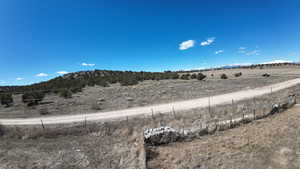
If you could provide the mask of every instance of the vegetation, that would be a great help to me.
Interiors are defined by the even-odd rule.
[[[38,105],[40,101],[41,102],[44,99],[45,95],[45,93],[43,92],[28,92],[22,95],[22,100],[25,104],[26,102],[28,106]]]
[[[184,74],[182,75],[181,75],[180,79],[185,80],[189,80],[190,78],[190,74]]]
[[[197,76],[197,80],[199,80],[200,81],[205,79],[206,77],[207,76],[201,73],[198,73]]]
[[[9,107],[13,102],[12,94],[0,94],[0,100],[1,104],[7,106],[5,107]]]
[[[242,76],[242,72],[238,72],[240,73],[235,73],[234,75],[235,77],[239,77]]]
[[[61,89],[59,93],[60,96],[67,99],[70,98],[72,98],[72,92],[70,90],[66,89]]]
[[[174,79],[178,79],[179,77],[178,73],[169,71],[161,72],[146,72],[120,71],[98,70],[92,71],[85,71],[67,74],[66,75],[55,78],[48,81],[30,85],[26,86],[8,86],[0,87],[0,91],[1,90],[5,92],[18,93],[23,93],[35,91],[41,91],[45,93],[53,92],[56,93],[60,93],[61,90],[69,90],[73,93],[79,92],[86,86],[93,86],[97,85],[107,87],[111,84],[115,83],[119,83],[124,86],[135,85],[145,80],[153,80]]]
[[[270,74],[266,73],[261,76],[265,77],[270,77]]]
[[[197,77],[197,75],[196,74],[192,74],[191,77],[191,79],[196,79]]]
[[[228,79],[227,75],[225,74],[221,74],[221,79]]]

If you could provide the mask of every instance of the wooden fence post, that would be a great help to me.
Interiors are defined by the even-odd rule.
[[[175,120],[176,118],[176,113],[174,107],[173,105],[172,110],[174,118]]]
[[[41,123],[43,129],[45,129],[45,127],[43,123],[42,119],[40,119]]]

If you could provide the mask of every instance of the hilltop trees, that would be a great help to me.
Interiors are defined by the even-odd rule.
[[[23,93],[35,91],[42,91],[45,93],[51,92],[58,93],[63,90],[69,90],[73,93],[80,92],[83,87],[88,86],[93,86],[97,85],[100,86],[107,87],[114,83],[119,83],[124,86],[135,85],[145,80],[152,80],[175,79],[179,79],[179,74],[175,72],[168,71],[162,72],[146,72],[120,71],[98,70],[92,71],[84,71],[73,73],[68,74],[52,79],[48,81],[30,85],[26,86],[14,86],[5,88],[5,92],[19,93]]]
[[[0,100],[1,104],[7,106],[5,107],[9,107],[13,102],[12,94],[0,94]]]

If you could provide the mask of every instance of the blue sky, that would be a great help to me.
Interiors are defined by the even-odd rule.
[[[67,72],[97,69],[160,71],[209,67],[240,63],[259,63],[276,60],[300,61],[300,51],[299,47],[300,41],[300,1],[296,0],[150,0],[45,0],[1,0],[0,8],[0,85],[19,85],[46,80]]]

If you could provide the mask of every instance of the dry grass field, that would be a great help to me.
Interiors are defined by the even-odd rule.
[[[47,168],[56,169],[78,169],[82,168],[93,169],[130,169],[143,168],[146,162],[142,134],[144,128],[153,128],[166,125],[176,128],[190,128],[201,125],[206,122],[217,120],[227,120],[231,118],[239,117],[243,114],[256,109],[258,113],[263,113],[271,108],[273,104],[281,101],[291,94],[299,96],[300,85],[250,100],[237,101],[234,105],[220,105],[209,110],[205,108],[167,114],[158,114],[153,117],[136,117],[123,121],[116,121],[101,123],[85,123],[58,125],[46,125],[44,130],[41,126],[0,127],[0,169],[43,169]],[[225,168],[242,169],[246,168],[253,169],[281,169],[297,169],[300,165],[299,129],[300,107],[298,106],[283,113],[229,130],[202,137],[188,142],[175,143],[154,148],[147,155],[148,168],[163,169],[204,169]],[[61,114],[80,113],[84,110],[95,111],[92,107],[95,100],[101,98],[103,110],[109,110],[125,108],[132,106],[139,106],[139,100],[150,99],[146,104],[153,104],[172,101],[170,96],[176,96],[175,100],[182,100],[195,97],[199,97],[266,85],[292,79],[300,76],[300,70],[295,68],[277,68],[278,69],[232,70],[226,70],[228,75],[242,71],[244,76],[236,78],[231,75],[228,80],[222,80],[218,77],[210,77],[205,81],[179,80],[146,81],[136,86],[127,87],[113,86],[107,88],[97,87],[85,88],[83,92],[76,94],[70,99],[64,99],[53,95],[47,96],[45,101],[53,101],[54,103],[40,105],[32,109],[25,108],[20,102],[11,108],[1,107],[1,117],[27,117],[40,115],[38,110],[44,107],[52,110],[51,114]],[[264,78],[260,75],[267,72],[271,74],[270,78]],[[163,94],[157,94],[162,90],[168,91]],[[128,101],[128,97],[133,98]]]
[[[41,116],[41,114],[54,115],[79,114],[123,109],[133,107],[150,105],[190,99],[216,95],[226,93],[252,88],[259,87],[276,83],[295,78],[300,77],[300,68],[297,66],[282,66],[278,67],[261,69],[231,69],[211,71],[204,72],[207,77],[206,81],[190,80],[179,80],[144,81],[134,86],[121,86],[118,84],[114,84],[109,87],[102,87],[98,86],[94,87],[85,87],[82,92],[73,95],[73,97],[69,99],[65,99],[54,94],[47,95],[42,104],[32,107],[28,107],[22,103],[21,95],[14,95],[14,106],[7,108],[0,106],[0,118],[9,118],[20,117],[24,118]],[[229,79],[219,79],[222,72],[228,75]],[[234,73],[242,72],[242,77],[234,77]],[[267,78],[261,76],[265,73],[269,73],[271,76]],[[210,75],[214,73],[214,77]]]
[[[148,162],[148,169],[222,169],[220,168],[229,169],[296,169],[300,169],[300,107],[299,105],[281,114],[278,114],[272,117],[257,121],[253,123],[247,124],[237,128],[221,132],[214,135],[204,136],[203,138],[189,142],[175,143],[151,149],[151,157]]]

